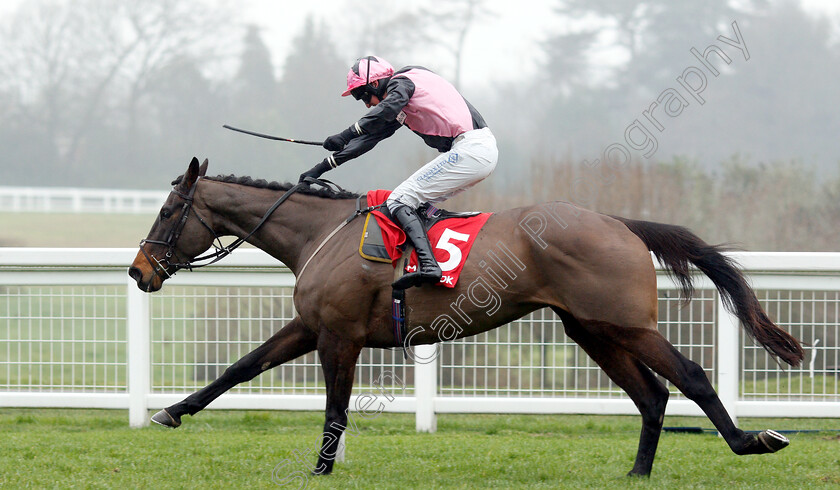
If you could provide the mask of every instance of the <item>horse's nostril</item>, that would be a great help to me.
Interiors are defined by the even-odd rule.
[[[141,280],[142,276],[142,271],[138,268],[134,267],[130,267],[128,271],[128,275],[133,279],[138,282]]]

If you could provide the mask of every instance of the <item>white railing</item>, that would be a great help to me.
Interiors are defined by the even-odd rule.
[[[0,211],[9,212],[52,212],[75,213],[98,213],[153,214],[159,211],[161,205],[166,199],[168,192],[155,191],[67,188],[9,187],[0,185]]]
[[[291,299],[295,278],[282,265],[258,250],[239,250],[218,265],[176,275],[161,292],[150,295],[140,292],[125,273],[137,249],[48,249],[0,248],[0,406],[127,408],[132,427],[148,424],[148,410],[169,406],[210,381],[295,316]],[[807,344],[808,355],[801,368],[782,369],[737,329],[737,322],[724,308],[706,276],[698,276],[695,300],[683,309],[675,286],[667,276],[660,274],[660,330],[681,351],[704,367],[732,416],[840,417],[840,253],[744,253],[733,255],[747,271],[760,299],[773,318]],[[357,368],[355,396],[377,394],[383,410],[416,413],[418,430],[434,431],[436,413],[567,413],[636,414],[635,406],[564,333],[561,322],[547,309],[492,331],[471,338],[418,348],[414,356],[434,362],[414,364],[403,359],[402,351],[364,349]],[[232,390],[211,404],[209,408],[323,410],[325,397],[316,353],[294,360]],[[668,414],[703,415],[698,408],[673,389]]]

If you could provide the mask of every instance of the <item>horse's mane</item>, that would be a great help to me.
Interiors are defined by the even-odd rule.
[[[269,182],[263,179],[254,179],[248,176],[222,175],[212,177],[202,177],[205,179],[220,182],[237,184],[256,188],[283,191],[287,191],[295,185],[288,183]],[[330,199],[355,199],[359,197],[359,194],[344,190],[336,191],[329,188],[317,186],[319,187],[302,188],[298,191],[302,194],[315,196]],[[178,184],[183,178],[183,174],[172,182],[173,186]]]

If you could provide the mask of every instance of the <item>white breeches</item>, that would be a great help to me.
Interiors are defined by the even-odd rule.
[[[495,138],[488,127],[464,133],[456,138],[450,151],[441,154],[418,170],[393,190],[386,203],[389,210],[393,210],[397,203],[404,204],[416,210],[424,202],[440,202],[476,184],[488,176],[495,168],[498,158],[498,152]]]

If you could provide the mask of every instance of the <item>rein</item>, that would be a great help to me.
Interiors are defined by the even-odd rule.
[[[196,211],[192,212],[203,226],[214,236],[213,245],[215,252],[182,262],[172,262],[171,258],[176,255],[175,247],[186,223],[194,202],[194,196],[200,176],[191,187],[189,194],[184,194],[174,189],[170,191],[184,200],[180,220],[170,231],[165,240],[155,240],[145,239],[140,241],[139,248],[157,275],[162,274],[169,278],[181,269],[186,269],[191,271],[196,268],[204,267],[218,262],[244,243],[264,225],[278,207],[296,192],[304,188],[308,188],[310,184],[317,184],[336,192],[345,191],[340,186],[328,180],[309,177],[290,188],[267,210],[260,221],[245,237],[239,238],[227,246],[222,246],[221,239],[207,222]],[[378,208],[384,204],[362,208],[361,203],[362,195],[356,199],[356,208],[353,213],[328,235],[318,246],[297,274],[298,279],[315,256],[334,235],[357,217]],[[167,252],[162,262],[143,248],[146,243],[162,245],[167,247]],[[166,270],[171,267],[176,267],[172,274]],[[204,263],[195,262],[208,261]]]
[[[244,243],[260,229],[268,220],[275,210],[293,194],[303,188],[308,187],[310,183],[317,183],[326,187],[333,185],[341,189],[337,185],[325,180],[309,179],[290,188],[267,210],[260,221],[247,236],[238,239],[226,246],[222,246],[221,239],[204,219],[197,212],[192,211],[198,219],[214,236],[213,245],[215,252],[183,262],[171,262],[170,259],[176,255],[175,248],[178,239],[185,225],[194,201],[194,193],[201,176],[191,187],[189,194],[185,194],[173,189],[172,192],[185,201],[182,207],[181,219],[170,231],[165,240],[141,240],[139,248],[156,273],[162,272],[166,277],[170,277],[182,269],[192,270],[218,262]],[[145,251],[144,247],[146,243],[162,245],[168,248],[164,259],[165,265],[153,255]],[[171,267],[175,267],[174,271],[170,274],[167,269]],[[209,262],[198,264],[194,262],[209,261]]]

